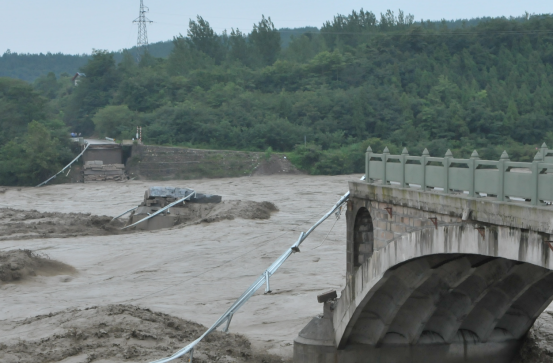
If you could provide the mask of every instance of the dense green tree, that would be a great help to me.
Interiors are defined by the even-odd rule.
[[[194,70],[203,69],[207,68],[214,64],[214,60],[206,54],[192,46],[190,42],[186,38],[180,35],[173,39],[174,48],[168,58],[167,65],[168,73],[173,76],[185,75]]]
[[[15,115],[17,122],[7,123],[5,143],[16,137],[24,138],[29,122],[36,119],[49,130],[52,139],[58,140],[59,161],[65,158],[60,118],[74,131],[120,138],[131,138],[135,125],[143,126],[143,138],[146,143],[200,147],[285,152],[299,165],[312,173],[345,173],[362,171],[364,150],[370,144],[377,153],[387,145],[394,154],[406,146],[412,155],[420,154],[425,147],[435,156],[441,156],[450,148],[456,157],[467,157],[477,148],[482,158],[497,158],[505,148],[513,160],[532,160],[534,149],[544,141],[553,143],[553,40],[545,30],[553,28],[553,16],[545,15],[516,18],[485,18],[460,22],[415,22],[411,15],[389,11],[378,15],[362,10],[338,16],[322,25],[320,32],[310,28],[279,33],[269,18],[263,18],[248,35],[236,29],[218,35],[201,16],[191,22],[187,36],[175,36],[167,60],[151,52],[137,65],[132,52],[116,53],[97,52],[81,70],[87,75],[76,87],[68,74],[63,76],[45,75],[34,83],[36,91],[15,82],[13,93],[24,95],[14,100],[0,91],[2,114]]]
[[[189,22],[189,28],[187,32],[188,39],[195,49],[204,53],[219,63],[221,62],[224,56],[223,46],[220,37],[216,34],[207,21],[198,15],[197,17],[197,21],[191,20]]]
[[[34,83],[34,88],[40,92],[44,96],[51,99],[57,98],[58,94],[57,94],[61,87],[61,84],[58,83],[56,76],[54,72],[50,72],[45,76],[39,77]]]
[[[231,29],[231,31],[228,42],[229,46],[228,58],[231,62],[234,61],[238,61],[245,65],[251,65],[251,56],[250,47],[248,46],[247,39],[246,35],[242,33],[239,29]]]
[[[86,76],[81,79],[71,95],[65,116],[66,123],[71,126],[74,131],[86,134],[91,134],[94,129],[94,125],[92,121],[92,117],[97,110],[105,105],[109,104],[114,95],[120,80],[113,53],[101,50],[95,50],[92,59],[80,69]]]
[[[134,137],[138,120],[135,113],[129,109],[127,105],[119,105],[117,106],[107,106],[101,109],[93,116],[92,120],[94,123],[97,134],[102,137],[106,136],[117,139],[125,138],[128,139]]]
[[[263,15],[260,22],[254,25],[250,37],[251,42],[263,65],[270,65],[274,63],[281,49],[281,43],[280,35],[277,29],[276,30],[270,17],[266,18]]]
[[[35,185],[53,175],[60,169],[59,150],[59,141],[51,136],[46,126],[36,121],[34,121],[28,124],[27,133],[21,138],[16,138],[9,142],[0,149],[0,184],[5,185]]]
[[[7,78],[0,78],[0,127],[2,131],[0,133],[0,147],[4,145],[14,138],[23,136],[27,130],[28,124],[35,120],[42,120],[46,117],[45,106],[46,100],[37,93],[30,84],[19,80]]]

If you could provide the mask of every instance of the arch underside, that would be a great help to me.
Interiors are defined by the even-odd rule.
[[[501,258],[470,254],[435,254],[409,260],[388,270],[378,284],[373,287],[370,298],[366,303],[351,328],[346,345],[356,345],[371,346],[376,348],[406,346],[412,347],[428,345],[448,345],[457,343],[490,344],[521,340],[539,315],[553,300],[553,273],[548,269],[528,263]]]

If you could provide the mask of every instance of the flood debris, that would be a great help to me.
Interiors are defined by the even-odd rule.
[[[65,310],[10,323],[11,333],[0,336],[0,362],[12,363],[39,363],[69,361],[79,363],[99,361],[112,363],[127,362],[149,362],[169,355],[178,347],[197,338],[206,328],[199,324],[170,315],[131,305],[117,305]],[[194,355],[194,362],[279,363],[285,361],[279,357],[254,351],[249,340],[242,335],[229,333],[215,332],[198,345]]]
[[[94,215],[87,213],[71,213],[49,212],[42,212],[35,210],[21,210],[9,208],[0,208],[0,241],[9,240],[22,240],[42,238],[64,238],[80,236],[94,236],[109,235],[121,233],[120,228],[124,224],[120,221],[115,221],[111,222],[111,217]]]
[[[145,218],[175,201],[182,195],[190,195],[190,189],[178,188],[149,188],[146,192],[143,201],[129,217],[115,218],[103,215],[94,215],[90,213],[77,213],[43,212],[35,210],[22,210],[10,208],[0,208],[0,241],[52,238],[65,238],[81,236],[102,236],[128,233],[145,230],[153,230],[200,223],[209,223],[238,218],[249,219],[267,219],[271,217],[271,213],[278,211],[274,203],[236,200],[222,201],[222,196],[197,193],[184,203],[179,204],[168,209],[159,215],[134,227],[122,231],[122,228]]]
[[[238,218],[251,219],[270,219],[271,213],[279,210],[273,203],[235,200],[231,201],[222,201],[222,196],[199,193],[187,188],[157,187],[150,187],[145,193],[143,202],[130,214],[127,224],[129,226],[147,218],[157,212],[163,212],[131,228],[141,230],[154,230],[173,227],[179,225],[187,225],[201,223],[209,223]],[[190,198],[164,210],[169,205],[186,197]]]
[[[12,250],[10,251],[4,251],[0,252],[0,285],[7,283],[19,282],[38,275],[46,276],[65,275],[70,275],[74,274],[78,271],[73,267],[64,263],[50,259],[47,255],[43,255],[35,253],[29,250]]]
[[[128,179],[125,173],[125,168],[124,164],[105,164],[100,160],[94,160],[92,161],[87,161],[84,166],[83,175],[83,179],[85,183],[91,182],[108,181],[123,181]]]

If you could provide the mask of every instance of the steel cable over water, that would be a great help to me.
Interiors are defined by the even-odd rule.
[[[86,151],[90,144],[88,143],[86,143],[86,145],[82,152],[66,166],[61,170],[53,176],[45,181],[36,186],[36,187],[40,187],[44,185],[50,181],[51,180],[57,177],[57,175],[58,175],[64,171],[80,158],[84,153]]]
[[[217,321],[198,338],[172,355],[168,357],[153,361],[150,363],[166,363],[174,360],[188,353],[190,354],[190,362],[192,361],[194,348],[201,341],[209,334],[226,322],[227,323],[224,329],[225,333],[229,327],[233,316],[236,311],[247,302],[250,297],[263,285],[267,283],[267,291],[269,287],[268,280],[293,253],[300,252],[299,247],[303,242],[316,228],[341,207],[349,198],[351,192],[346,192],[331,209],[306,232],[301,232],[298,240],[264,271],[257,279],[233,304]],[[365,179],[364,175],[361,180]]]
[[[139,207],[135,207],[133,208],[132,208],[117,216],[112,218],[111,221],[115,220],[115,219],[119,218],[128,213],[137,209]]]

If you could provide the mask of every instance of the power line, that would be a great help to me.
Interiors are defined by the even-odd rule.
[[[144,0],[140,0],[140,4],[139,17],[132,22],[134,23],[138,23],[138,32],[136,49],[137,55],[136,55],[138,63],[141,59],[141,55],[148,49],[147,24],[154,22],[145,17],[145,13],[149,12],[149,8],[144,6],[143,1]]]

